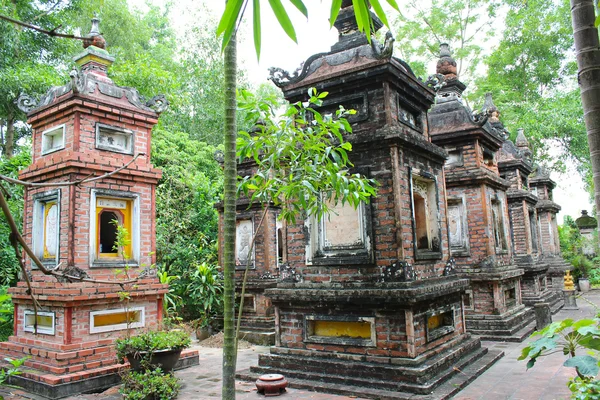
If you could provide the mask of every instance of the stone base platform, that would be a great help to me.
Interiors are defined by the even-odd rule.
[[[21,375],[13,376],[9,378],[9,384],[24,388],[28,392],[50,399],[58,399],[68,397],[76,394],[98,392],[102,391],[120,383],[121,379],[119,373],[125,370],[129,367],[129,363],[121,364],[117,364],[115,359],[110,365],[106,365],[99,367],[82,370],[78,372],[71,372],[60,374],[54,374],[47,371],[37,369],[29,367],[23,367]],[[182,353],[178,362],[175,367],[176,370],[199,365],[199,354],[197,349],[186,349]],[[2,360],[0,367],[9,367],[8,363]]]
[[[561,256],[556,256],[554,257],[547,257],[543,260],[549,265],[549,268],[547,274],[548,287],[552,290],[557,292],[561,294],[564,287],[564,276],[567,270],[571,271],[573,267],[566,262]]]
[[[446,344],[447,351],[439,348],[414,359],[357,355],[341,353],[327,355],[315,351],[300,349],[271,348],[269,354],[261,355],[258,366],[239,372],[237,377],[246,380],[254,380],[261,374],[277,372],[283,374],[290,383],[290,387],[305,388],[321,392],[380,399],[448,399],[478,376],[504,355],[501,351],[488,352],[487,348],[482,348],[479,340],[467,335]],[[293,364],[293,369],[288,367]]]
[[[535,329],[535,316],[533,310],[523,305],[520,305],[501,315],[480,315],[466,316],[466,322],[467,330],[471,333],[478,336],[483,340],[514,342],[521,342],[528,337]]]
[[[538,296],[533,296],[531,297],[523,295],[522,299],[524,304],[529,307],[533,307],[537,303],[548,303],[550,306],[552,314],[554,314],[560,310],[564,304],[562,297],[562,295],[555,291],[547,289]]]

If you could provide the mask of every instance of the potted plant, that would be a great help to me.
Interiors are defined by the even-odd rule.
[[[574,268],[573,273],[574,276],[578,277],[579,290],[584,293],[590,291],[590,282],[588,278],[589,271],[593,267],[593,263],[588,258],[588,257],[582,254],[575,256],[571,262]]]
[[[197,265],[192,275],[191,281],[187,288],[187,293],[190,298],[188,306],[194,310],[194,314],[196,318],[192,325],[196,332],[198,340],[203,340],[212,334],[212,324],[215,314],[220,314],[222,303],[223,282],[219,276],[218,267],[207,263],[202,263]]]
[[[129,362],[132,370],[137,371],[160,368],[164,372],[170,372],[176,364],[183,349],[189,347],[191,342],[189,334],[182,330],[159,330],[157,331],[150,331],[129,337],[117,339],[116,342],[117,355],[119,363],[124,363],[125,357]]]

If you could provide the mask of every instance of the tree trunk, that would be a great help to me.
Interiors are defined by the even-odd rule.
[[[14,151],[15,144],[14,131],[14,126],[15,120],[13,116],[9,115],[7,119],[7,124],[6,133],[4,138],[3,155],[6,159],[12,158]]]
[[[593,0],[571,0],[571,11],[577,62],[579,71],[578,80],[580,88],[592,166],[596,210],[600,213],[600,55],[598,31],[595,25],[595,13]]]
[[[223,232],[224,304],[224,328],[222,400],[235,400],[235,380],[236,360],[235,337],[235,279],[234,275],[235,269],[236,206],[236,187],[237,175],[236,152],[236,137],[237,133],[236,118],[236,79],[237,59],[236,39],[235,32],[225,49],[224,58],[225,90],[225,121],[224,144],[224,209]]]

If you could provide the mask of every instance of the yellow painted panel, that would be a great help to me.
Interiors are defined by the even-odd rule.
[[[141,314],[139,310],[135,311],[121,312],[106,314],[94,315],[93,327],[98,327],[114,325],[123,324],[127,323],[127,315],[129,315],[129,323],[140,322]]]
[[[371,324],[368,322],[361,322],[357,321],[353,322],[335,321],[315,320],[313,326],[314,335],[319,336],[331,337],[354,338],[371,339]]]
[[[428,318],[428,329],[430,330],[438,328],[443,325],[443,314],[437,314],[439,315],[434,315]]]
[[[52,328],[53,324],[53,316],[43,315],[39,315],[38,313],[37,318],[37,325],[40,329],[41,327],[45,328]],[[34,326],[34,321],[35,315],[33,314],[27,314],[26,317],[25,325],[28,326]]]
[[[112,253],[100,253],[100,214],[105,210],[117,213],[121,216],[122,220],[120,222],[127,231],[130,241],[132,236],[132,201],[127,199],[122,199],[97,198],[96,216],[97,234],[96,241],[97,241],[96,250],[99,258],[113,258],[120,257],[121,255],[116,252]],[[131,243],[123,248],[123,256],[126,260],[132,257],[132,246]],[[108,207],[102,206],[103,204],[108,205],[112,205],[115,207]]]

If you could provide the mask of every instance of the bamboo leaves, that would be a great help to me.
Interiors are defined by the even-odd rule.
[[[232,34],[236,31],[239,22],[243,16],[248,0],[228,0],[225,9],[218,26],[217,31],[218,36],[223,35],[222,48],[223,50],[231,38]],[[385,13],[382,7],[380,0],[352,0],[358,27],[361,32],[372,32],[373,28],[373,21],[369,10],[371,5],[376,15],[389,27],[388,21]],[[288,13],[281,0],[268,0],[271,9],[278,21],[280,25],[290,39],[297,43],[297,37],[296,32]],[[253,12],[253,34],[254,42],[257,58],[260,58],[261,47],[262,43],[261,38],[262,33],[261,22],[261,10],[260,0],[252,0]],[[332,0],[332,5],[330,11],[330,23],[332,27],[338,15],[342,5],[342,0]],[[303,0],[288,0],[290,4],[308,19],[308,10]],[[391,7],[398,11],[400,11],[395,0],[385,0]],[[367,34],[367,38],[370,42],[370,34]]]

